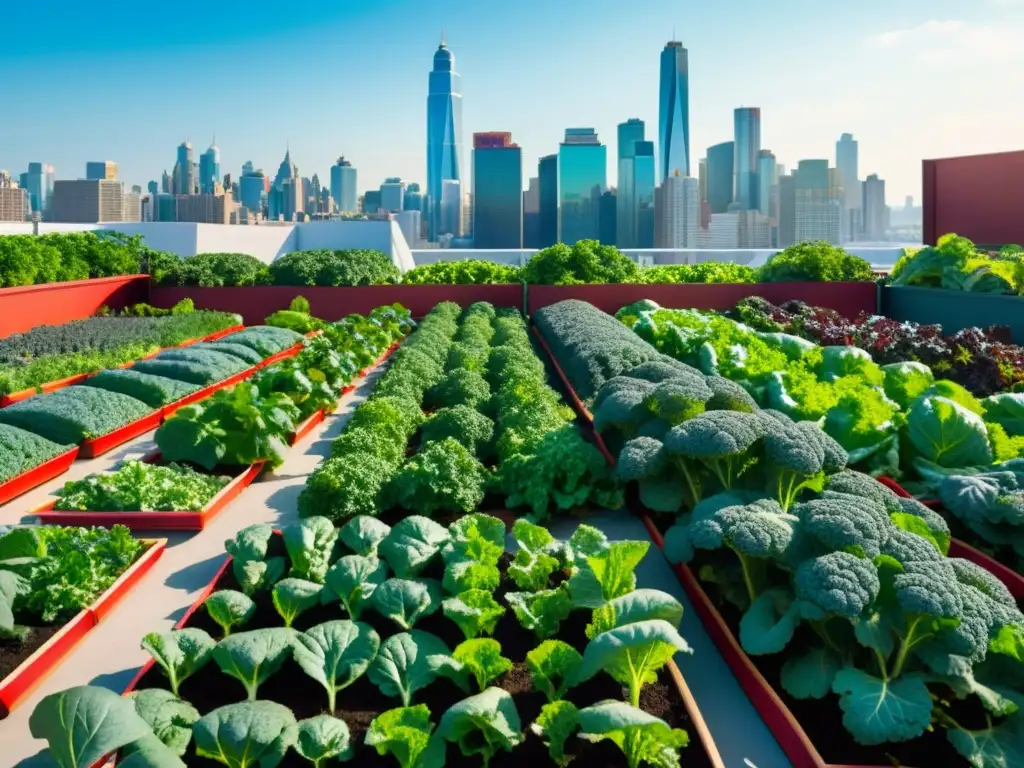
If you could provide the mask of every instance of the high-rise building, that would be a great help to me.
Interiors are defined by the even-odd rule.
[[[389,177],[380,185],[381,201],[381,212],[397,213],[404,209],[404,199],[406,188],[406,184],[401,178],[395,177]]]
[[[165,170],[162,174],[160,188],[161,193],[166,194],[172,193],[172,177]]]
[[[762,149],[759,153],[756,170],[758,190],[757,198],[758,202],[757,208],[763,215],[771,217],[775,215],[772,209],[772,190],[776,183],[776,157],[770,150]]]
[[[118,166],[116,162],[110,161],[90,161],[86,163],[86,180],[117,180]]]
[[[472,183],[473,205],[472,233],[474,247],[481,249],[518,249],[523,247],[523,228],[522,155],[521,148],[512,141],[511,133],[504,132],[473,133]]]
[[[152,180],[148,182],[147,188],[149,195],[154,195],[159,194],[160,191],[158,181]]]
[[[427,193],[430,200],[429,223],[430,240],[435,241],[443,234],[460,234],[441,225],[442,220],[449,223],[460,221],[454,210],[444,211],[445,198],[443,193],[446,181],[460,181],[464,172],[462,134],[462,99],[460,77],[456,72],[454,57],[443,38],[433,58],[433,69],[430,74],[427,102]],[[461,217],[462,198],[460,193],[456,200],[449,191],[448,204],[457,206]],[[454,227],[461,230],[461,225]]]
[[[637,143],[645,140],[645,123],[637,118],[632,118],[618,125],[618,178],[616,194],[617,218],[616,236],[617,240],[616,245],[621,248],[637,248],[637,213],[638,205],[634,179],[636,150]]]
[[[298,214],[304,214],[304,209],[301,178],[295,165],[292,161],[290,155],[290,149],[286,149],[286,154],[281,164],[268,194],[268,216],[271,221],[295,221]]]
[[[20,187],[28,197],[29,213],[40,213],[45,219],[49,213],[53,193],[55,172],[53,166],[45,163],[29,162],[28,171],[20,175]]]
[[[699,159],[698,164],[698,182],[699,198],[702,204],[707,201],[707,157]]]
[[[142,195],[140,189],[133,186],[132,190],[123,194],[122,204],[123,208],[121,221],[128,222],[138,222],[142,220]]]
[[[425,197],[418,182],[411,182],[406,188],[403,203],[403,209],[424,212]],[[421,215],[421,226],[423,218]]]
[[[367,214],[375,214],[379,212],[381,204],[381,196],[379,188],[378,190],[369,190],[364,193],[362,200],[362,213]]]
[[[889,226],[889,211],[885,201],[885,182],[875,174],[870,174],[863,183],[862,203],[865,240],[871,241],[885,240]]]
[[[357,172],[350,162],[343,156],[339,158],[331,169],[330,184],[332,193],[339,212],[348,213],[358,213]]]
[[[221,181],[220,166],[220,152],[217,146],[214,137],[214,141],[208,149],[200,156],[199,167],[198,185],[201,192],[205,194],[213,194],[216,185]]]
[[[539,177],[531,177],[528,182],[528,187],[523,193],[523,247],[531,249],[540,247],[540,188]]]
[[[670,41],[661,52],[659,94],[659,133],[660,170],[658,181],[663,181],[676,170],[687,177],[690,173],[689,154],[690,141],[688,53],[679,41]]]
[[[421,211],[417,209],[404,209],[395,216],[399,227],[409,247],[414,248],[418,247],[421,230]]]
[[[447,236],[456,238],[462,236],[464,232],[466,201],[460,180],[454,179],[444,179],[442,183],[441,194],[439,202],[440,217],[438,221],[438,226],[442,236]]]
[[[571,245],[580,240],[600,238],[601,210],[601,198],[606,189],[607,153],[594,128],[566,128],[564,141],[560,144],[557,169],[558,183],[558,241]]]
[[[733,201],[740,210],[754,210],[759,208],[757,174],[760,151],[760,108],[750,108],[742,107],[734,110],[734,186]]]
[[[712,214],[727,212],[733,199],[734,185],[734,142],[729,141],[714,145],[707,150],[707,200]]]
[[[782,249],[796,243],[796,176],[791,175],[780,175],[778,181],[778,221],[776,237],[776,245]]]
[[[655,194],[655,238],[654,247],[672,249],[697,247],[697,237],[700,230],[701,202],[699,192],[699,180],[692,177],[683,176],[680,172],[675,172],[658,187]]]
[[[212,194],[205,193],[175,196],[176,208],[175,220],[181,222],[187,222],[211,224],[231,224],[232,214],[238,209],[230,194],[222,191]]]
[[[52,207],[52,220],[56,222],[83,223],[118,222],[123,221],[124,211],[124,191],[122,181],[102,180],[59,180],[55,182]]]
[[[239,182],[239,201],[242,207],[254,213],[262,212],[264,207],[265,183],[265,177],[262,170],[252,170],[252,165],[248,164],[249,170],[244,170]]]
[[[608,189],[600,195],[599,212],[598,240],[603,245],[614,246],[617,240],[617,195],[615,189]]]
[[[830,172],[829,160],[800,160],[795,173],[795,242],[819,240],[838,245],[841,240],[841,219],[842,201],[835,197],[833,191],[833,176]]]
[[[177,149],[177,158],[174,170],[175,182],[173,192],[177,194],[193,194],[198,188],[196,176],[193,146],[186,140]]]
[[[554,154],[541,157],[538,163],[538,188],[539,201],[538,224],[539,229],[538,242],[538,248],[546,248],[558,242],[559,195],[558,190],[558,155]]]
[[[843,241],[853,240],[860,229],[862,203],[861,184],[859,178],[859,152],[858,143],[850,133],[843,133],[836,144],[836,159],[835,166],[841,174],[844,192],[843,199]]]
[[[0,170],[0,222],[23,222],[31,211],[27,205],[27,193],[5,170]]]
[[[633,187],[636,209],[636,247],[640,249],[649,249],[654,247],[655,231],[655,183],[656,173],[654,149],[654,143],[650,141],[636,142],[633,169]],[[616,203],[621,205],[621,200]]]

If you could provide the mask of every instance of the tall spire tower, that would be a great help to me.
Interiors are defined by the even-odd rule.
[[[457,236],[462,234],[463,169],[462,108],[461,77],[456,73],[454,56],[447,46],[443,29],[440,42],[433,58],[433,68],[429,75],[427,106],[427,179],[429,239],[436,242],[439,236],[448,234]]]
[[[658,138],[659,142],[658,172],[657,180],[659,184],[678,170],[685,176],[690,176],[689,153],[690,145],[688,52],[679,41],[674,39],[666,44],[661,54],[660,69]]]

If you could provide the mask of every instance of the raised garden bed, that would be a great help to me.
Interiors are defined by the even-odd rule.
[[[79,458],[85,459],[98,457],[149,431],[156,429],[160,424],[163,418],[163,409],[158,409],[143,417],[127,424],[104,435],[89,439],[80,444]]]
[[[30,628],[30,634],[16,649],[9,647],[7,641],[0,642],[0,672],[6,673],[0,681],[0,719],[4,718],[20,703],[99,622],[103,620],[149,571],[162,554],[166,545],[166,539],[142,540],[147,549],[121,575],[112,585],[91,604],[62,625]]]
[[[79,448],[76,446],[68,451],[14,477],[0,484],[0,506],[56,477],[67,471],[78,456]]]
[[[544,694],[534,689],[531,674],[525,663],[526,655],[541,642],[533,632],[524,628],[510,609],[497,622],[492,636],[513,666],[489,683],[511,696],[526,738],[509,752],[499,751],[489,763],[495,768],[503,768],[533,761],[540,765],[552,765],[546,745],[530,728],[547,700]],[[644,686],[639,699],[640,709],[664,720],[670,727],[686,729],[691,741],[681,752],[682,764],[699,768],[725,768],[700,713],[676,666],[670,661],[659,671],[656,683]],[[385,695],[371,674],[362,674],[350,685],[337,692],[333,713],[347,723],[354,752],[353,764],[372,768],[395,765],[391,756],[378,756],[364,741],[366,730],[375,717],[402,704],[398,697]],[[292,657],[258,687],[258,700],[273,700],[290,708],[297,720],[329,713],[322,685],[309,676]],[[246,700],[242,685],[221,673],[213,660],[179,685],[179,696],[204,714],[215,708]],[[242,589],[230,556],[175,627],[201,630],[218,639],[225,632],[202,605],[217,591]],[[427,704],[435,723],[450,706],[480,690],[470,677],[466,691],[444,676],[439,676],[412,696],[412,704]],[[608,699],[623,701],[627,689],[602,672],[569,690],[564,697],[581,708]],[[609,742],[591,744],[571,736],[565,747],[579,758],[580,764],[600,768],[618,768],[627,764],[623,754]],[[255,607],[247,622],[231,629],[231,635],[284,625],[268,591],[257,591],[253,596]],[[439,610],[416,621],[413,632],[429,632],[450,649],[459,646],[465,635],[454,622]],[[591,612],[577,610],[564,620],[554,636],[581,650],[589,644],[585,632]],[[337,603],[310,607],[293,620],[292,627],[301,632],[347,616]],[[169,689],[168,679],[152,660],[143,666],[124,693],[149,689]],[[404,630],[367,605],[357,620],[377,634],[382,643]],[[480,756],[464,758],[454,744],[448,744],[445,768],[479,766]],[[494,594],[503,606],[505,594],[517,587],[504,581],[511,555],[505,554],[499,562],[503,582]],[[215,764],[195,755],[194,739],[182,759],[192,768]],[[279,532],[270,541],[267,557],[288,557]],[[419,576],[440,579],[445,568],[438,557]],[[280,765],[285,768],[307,765],[291,750]]]
[[[153,531],[201,530],[231,503],[250,485],[257,479],[264,467],[264,463],[256,463],[247,467],[227,468],[222,472],[209,473],[231,476],[231,480],[198,511],[124,511],[116,512],[55,510],[56,499],[51,500],[32,510],[29,514],[38,517],[41,523],[71,526],[93,526],[108,527],[121,524],[132,530]],[[157,451],[143,459],[150,463],[162,463],[162,455]]]

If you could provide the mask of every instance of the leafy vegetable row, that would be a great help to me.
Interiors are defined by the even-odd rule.
[[[979,293],[1020,295],[1024,290],[1024,250],[1018,245],[1008,245],[993,254],[979,252],[972,241],[954,234],[947,234],[939,238],[936,245],[908,251],[894,266],[887,279],[893,286],[912,286],[933,287]]]
[[[365,745],[395,757],[403,768],[445,765],[446,742],[456,744],[465,756],[480,756],[485,765],[497,752],[511,750],[524,741],[522,722],[513,695],[494,685],[514,664],[491,634],[505,610],[492,597],[502,577],[497,564],[505,546],[505,525],[485,515],[470,515],[445,528],[427,518],[408,518],[392,528],[369,516],[355,518],[337,531],[325,518],[310,518],[281,531],[284,552],[274,555],[277,538],[268,526],[251,526],[226,543],[240,591],[220,590],[205,600],[206,613],[223,629],[219,642],[198,627],[145,636],[143,644],[166,676],[169,689],[143,689],[124,701],[101,689],[82,687],[52,695],[39,704],[30,721],[33,734],[48,741],[60,765],[87,764],[106,752],[121,748],[123,766],[160,757],[162,765],[179,765],[194,741],[195,755],[231,766],[277,766],[291,748],[315,766],[328,759],[349,760],[358,754],[347,723],[334,715],[345,691],[364,675],[386,696],[399,700],[402,706],[377,714],[366,733]],[[520,520],[513,530],[519,549],[507,572],[520,588],[549,587],[560,570],[570,577],[551,590],[563,596],[559,609],[507,595],[519,621],[543,638],[557,632],[560,621],[572,610],[592,610],[583,653],[562,640],[545,639],[524,658],[534,687],[548,700],[530,729],[545,741],[554,763],[565,766],[578,751],[569,740],[575,733],[585,742],[609,739],[624,752],[628,765],[677,766],[688,735],[639,708],[641,690],[677,652],[690,652],[677,630],[683,607],[665,592],[636,590],[633,569],[647,551],[647,542],[609,542],[599,531],[583,524],[565,544],[554,541],[545,529]],[[290,660],[325,689],[327,712],[301,721],[282,703],[258,699],[261,687]],[[203,714],[183,698],[186,682],[212,666],[242,683],[245,699]],[[452,650],[439,636],[411,626],[442,607],[437,591],[455,592],[442,606],[467,638]],[[429,707],[413,699],[440,679],[450,681],[467,696],[451,705],[434,728]],[[604,672],[624,686],[629,703],[611,700],[582,704],[572,690]],[[300,632],[290,626],[304,610],[320,604],[339,604],[351,618],[325,621]],[[284,625],[240,632],[269,594]],[[460,590],[447,577],[469,563],[492,585]],[[383,636],[364,617],[370,607],[394,621],[400,632]],[[95,745],[86,727],[103,724],[102,733],[120,736]],[[446,573],[444,588],[422,575],[439,563]],[[72,723],[58,713],[70,705],[87,714]]]

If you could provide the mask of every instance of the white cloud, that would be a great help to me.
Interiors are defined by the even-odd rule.
[[[1011,25],[1003,26],[973,25],[961,20],[929,20],[915,27],[889,31],[872,36],[868,41],[871,47],[882,50],[912,53],[919,63],[929,63],[968,62],[973,59],[1006,59],[1021,58],[1024,53],[1017,43],[1020,30]],[[995,2],[1024,4],[1024,0],[993,0]]]

